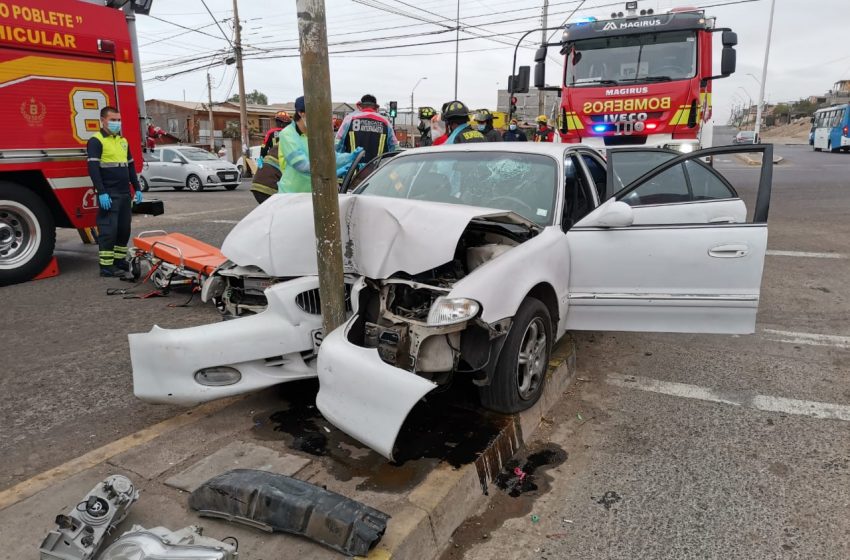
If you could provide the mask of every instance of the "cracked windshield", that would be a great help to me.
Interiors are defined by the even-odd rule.
[[[399,157],[377,171],[361,188],[360,194],[459,204],[512,211],[540,225],[552,224],[553,207],[556,190],[557,165],[554,159],[544,155],[495,152],[450,154],[445,152]]]

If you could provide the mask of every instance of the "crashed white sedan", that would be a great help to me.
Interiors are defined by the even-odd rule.
[[[567,330],[589,330],[748,333],[754,330],[767,235],[772,158],[766,156],[752,218],[730,182],[702,161],[708,156],[737,151],[770,151],[770,147],[715,148],[684,155],[656,149],[630,148],[612,152],[607,162],[591,149],[580,146],[499,143],[408,150],[392,159],[362,181],[356,194],[339,197],[345,268],[351,283],[351,316],[345,325],[325,336],[318,351],[319,409],[330,422],[390,459],[398,432],[412,407],[431,391],[458,376],[472,376],[484,407],[507,414],[531,407],[542,394],[551,347]],[[317,321],[305,321],[297,295],[315,286],[316,260],[310,195],[284,195],[262,204],[233,229],[222,250],[232,262],[290,280],[266,289],[268,308],[257,315],[193,329],[130,335],[137,396],[169,403],[178,384],[182,402],[199,402],[304,376],[311,370]],[[165,352],[182,354],[181,371],[153,371]],[[259,345],[240,323],[253,330],[266,329],[266,342]],[[210,355],[185,355],[186,344],[205,349]]]

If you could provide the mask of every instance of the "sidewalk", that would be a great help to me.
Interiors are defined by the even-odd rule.
[[[35,557],[42,539],[52,527],[55,516],[72,508],[96,484],[111,474],[125,474],[140,488],[140,498],[112,537],[121,535],[134,524],[177,530],[192,524],[203,526],[205,535],[219,539],[230,536],[238,538],[240,558],[254,560],[281,558],[330,559],[342,556],[307,539],[279,533],[271,534],[233,523],[202,518],[188,508],[188,492],[216,474],[235,468],[253,468],[294,476],[368,505],[391,515],[385,535],[369,558],[430,559],[440,555],[456,527],[487,503],[485,492],[504,464],[533,434],[545,412],[560,398],[573,379],[575,368],[574,342],[568,337],[554,350],[545,393],[532,409],[512,417],[483,412],[475,403],[474,392],[455,387],[416,406],[401,431],[397,463],[393,464],[334,428],[321,417],[314,405],[316,381],[294,383],[224,404],[211,403],[106,446],[0,493],[0,560],[17,560]]]

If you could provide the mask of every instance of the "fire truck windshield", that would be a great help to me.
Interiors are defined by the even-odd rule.
[[[693,31],[677,31],[661,33],[638,34],[577,41],[569,46],[567,70],[565,76],[565,86],[572,87],[678,80],[692,78],[696,73],[697,58],[696,37]]]

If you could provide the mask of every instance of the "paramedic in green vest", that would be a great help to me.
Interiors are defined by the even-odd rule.
[[[131,183],[135,193],[135,202],[142,202],[142,193],[128,142],[121,134],[121,115],[116,107],[106,106],[100,112],[101,129],[87,142],[87,155],[88,171],[97,195],[99,209],[96,220],[98,233],[100,277],[122,277],[129,268],[129,264],[126,258],[131,226],[131,201],[133,194]]]
[[[295,112],[292,124],[283,129],[279,134],[280,168],[282,169],[282,175],[278,185],[279,193],[306,193],[311,192],[311,181],[309,152],[307,138],[307,123],[305,98],[301,96],[295,100]],[[363,149],[358,147],[353,153],[336,153],[337,177],[345,175],[354,159]],[[331,122],[326,124],[331,127]]]

